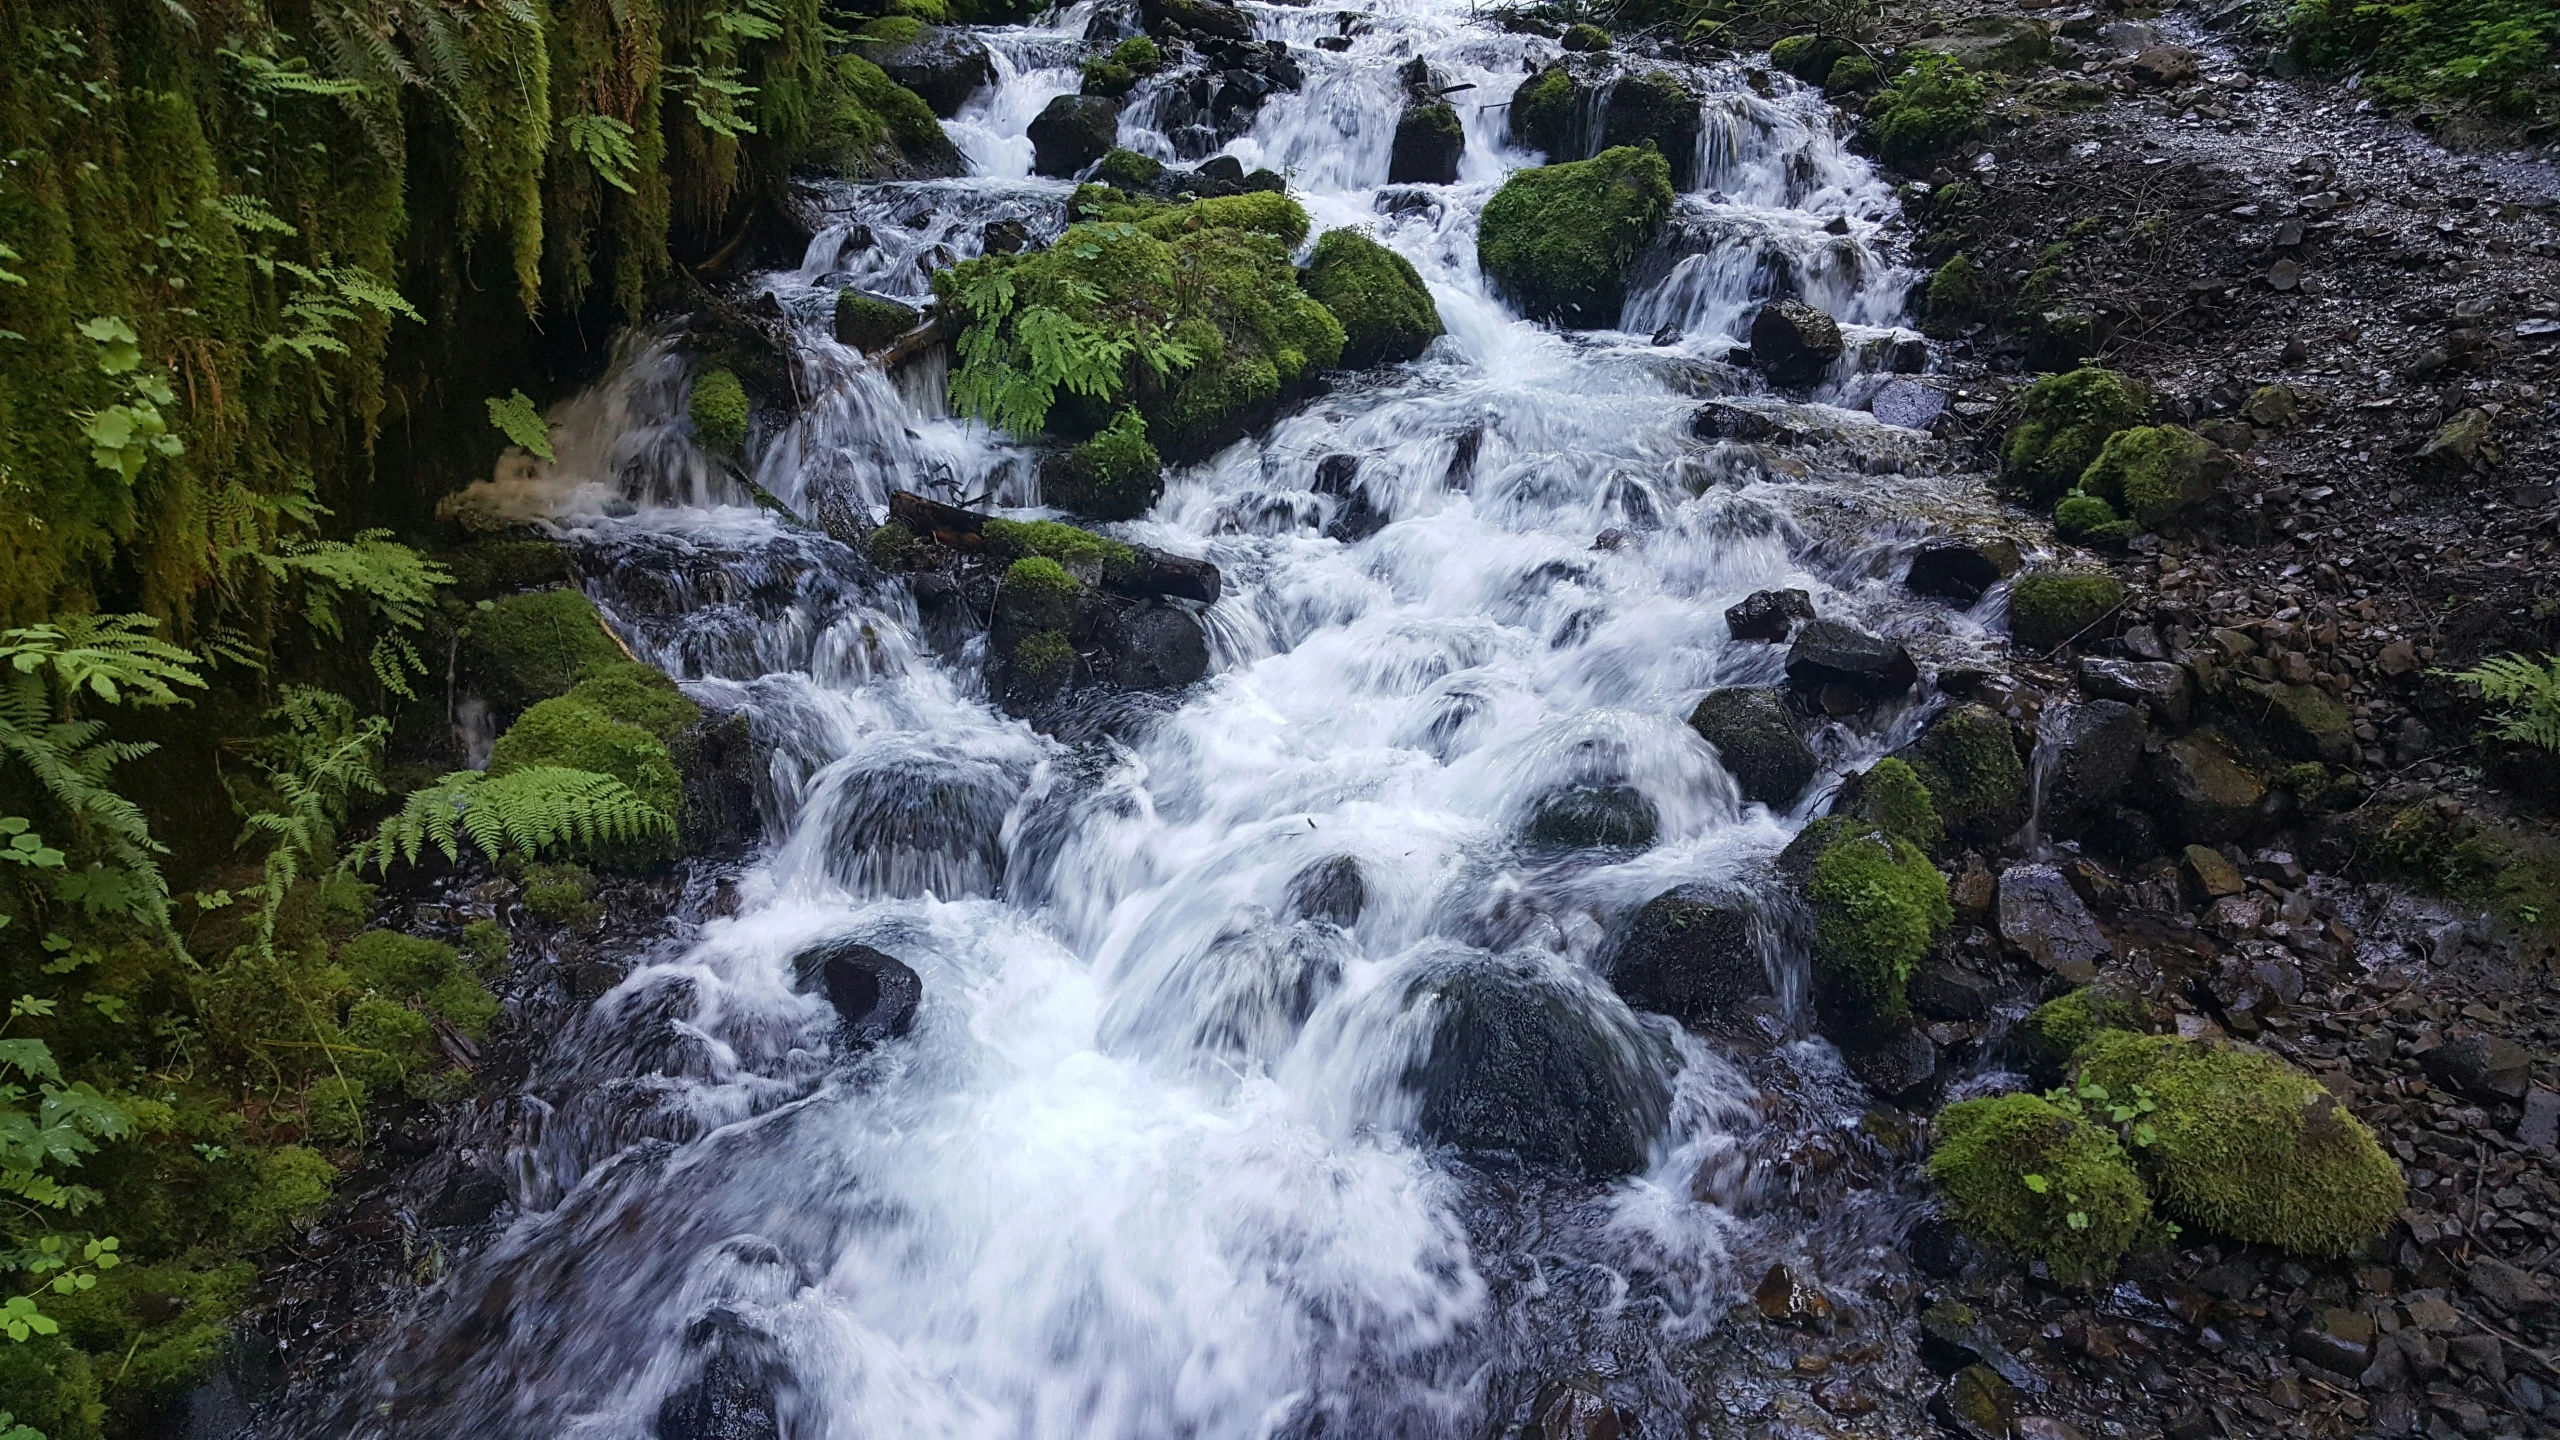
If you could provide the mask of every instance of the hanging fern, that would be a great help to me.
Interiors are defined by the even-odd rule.
[[[2549,656],[2539,665],[2520,654],[2492,658],[2452,678],[2476,684],[2486,700],[2509,708],[2489,720],[2485,727],[2496,738],[2560,754],[2560,656]]]
[[[492,396],[485,402],[490,421],[513,444],[545,462],[557,459],[549,437],[549,428],[532,400],[518,388],[503,400]]]
[[[674,820],[613,776],[555,766],[533,766],[493,778],[481,771],[457,771],[411,793],[398,813],[385,821],[374,838],[355,848],[348,863],[358,869],[369,863],[386,873],[395,860],[415,863],[428,845],[457,862],[465,840],[492,860],[536,860],[547,854],[580,853],[674,838]]]

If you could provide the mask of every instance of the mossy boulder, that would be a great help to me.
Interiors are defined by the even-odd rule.
[[[1950,835],[1962,840],[1985,843],[2006,837],[2025,822],[2027,805],[2027,775],[2007,720],[1981,705],[1967,704],[1953,707],[1939,717],[1920,737],[1897,754],[1908,762],[1928,792]]]
[[[1034,173],[1059,178],[1071,178],[1114,148],[1121,109],[1118,99],[1092,94],[1058,95],[1031,121],[1025,132],[1034,146]]]
[[[1353,229],[1328,230],[1318,241],[1303,279],[1304,289],[1340,321],[1345,334],[1341,363],[1350,368],[1413,360],[1445,331],[1437,307],[1415,267],[1402,256]]]
[[[461,670],[470,688],[502,715],[511,715],[540,700],[567,693],[592,668],[622,663],[630,658],[606,630],[592,602],[577,589],[565,588],[502,597],[469,614],[459,639]]]
[[[1575,159],[1577,126],[1583,90],[1572,71],[1562,64],[1551,65],[1528,78],[1516,87],[1507,110],[1510,134],[1514,144],[1543,152],[1552,162]]]
[[[1792,803],[1811,780],[1818,767],[1818,760],[1797,731],[1794,715],[1777,689],[1736,687],[1711,691],[1699,701],[1687,723],[1714,748],[1746,799],[1781,807]]]
[[[878,65],[858,54],[844,54],[833,59],[812,106],[808,134],[800,149],[800,163],[828,168],[851,179],[919,178],[958,175],[966,166],[927,100],[890,78]]]
[[[1889,163],[1906,168],[1919,168],[1939,159],[1981,132],[1985,113],[1984,83],[1949,55],[1923,53],[1866,102],[1862,122],[1879,155]]]
[[[1942,56],[1961,64],[1967,71],[2014,75],[2028,74],[2047,62],[2052,54],[2051,36],[2045,25],[2032,18],[1986,12],[1956,21],[1946,32],[1913,46],[1915,58]]]
[[[1655,70],[1622,74],[1610,88],[1602,120],[1602,147],[1652,147],[1666,158],[1675,190],[1692,183],[1702,118],[1698,95],[1686,84],[1668,72]]]
[[[890,80],[918,96],[937,118],[953,118],[979,88],[994,83],[996,74],[991,55],[983,41],[963,30],[925,25],[910,16],[889,16],[864,24],[853,41],[861,56],[877,65]]]
[[[2281,752],[2296,759],[2346,767],[2356,763],[2359,748],[2353,733],[2354,717],[2348,707],[2325,688],[2306,684],[2265,683],[2243,680],[2240,688],[2253,699],[2252,711],[2264,736]]]
[[[1573,53],[1595,53],[1609,50],[1614,42],[1608,32],[1598,26],[1585,23],[1569,25],[1560,41],[1562,48]]]
[[[1858,777],[1857,814],[1893,835],[1910,841],[1925,851],[1933,851],[1944,843],[1947,829],[1930,790],[1907,760],[1887,756]]]
[[[2168,823],[2173,840],[2212,844],[2236,840],[2248,835],[2258,822],[2268,787],[2218,728],[2206,724],[2166,742],[2149,766],[2155,807]]]
[[[2097,624],[2123,602],[2124,586],[2111,576],[2093,573],[2033,571],[2015,580],[2009,601],[2009,620],[2013,648],[2022,652],[2039,654],[2052,650]]]
[[[1162,162],[1139,152],[1116,147],[1104,155],[1095,172],[1095,180],[1104,185],[1127,191],[1139,191],[1154,185],[1166,171]]]
[[[688,400],[688,414],[696,436],[704,449],[718,455],[734,455],[743,450],[749,431],[749,403],[737,375],[725,368],[714,368],[696,376]]]
[[[605,712],[569,695],[535,703],[500,736],[492,750],[488,770],[493,778],[531,767],[554,766],[609,775],[619,780],[671,820],[682,814],[682,780],[665,742],[645,728],[613,719]]]
[[[2079,491],[2101,498],[2149,529],[2164,528],[2212,498],[2231,467],[2228,455],[2185,427],[2173,425],[2127,427],[2110,435],[2080,478]]]
[[[1897,1018],[1908,1012],[1907,985],[1912,972],[1954,922],[1946,880],[1914,841],[1846,816],[1817,821],[1800,840],[1819,847],[1806,876],[1805,895],[1815,920],[1814,956],[1817,981],[1828,1004],[1882,1018]]]
[[[999,618],[1023,631],[1062,630],[1070,624],[1086,588],[1060,564],[1044,556],[1031,556],[1013,562],[1004,573],[997,609]]]
[[[1483,210],[1477,251],[1484,272],[1532,318],[1581,327],[1614,325],[1624,302],[1627,274],[1641,250],[1657,235],[1674,202],[1669,167],[1660,153],[1620,146],[1587,160],[1515,172]]]
[[[1284,195],[1256,192],[1172,206],[1139,201],[1107,207],[1039,253],[979,257],[934,276],[938,295],[967,328],[950,390],[956,409],[1026,435],[1045,428],[1089,436],[1133,405],[1144,420],[1146,437],[1167,459],[1200,459],[1269,417],[1282,399],[1341,361],[1343,325],[1301,287],[1289,251],[1306,234],[1306,214]],[[1070,383],[1053,367],[1061,355],[1088,368]],[[1034,359],[1032,335],[1053,348]]]
[[[2181,1223],[2224,1237],[2319,1257],[2349,1254],[2387,1224],[2406,1203],[2404,1176],[2367,1127],[2315,1080],[2268,1053],[2235,1045],[2102,1029],[2077,1054],[2080,1083],[2100,1085],[2113,1097],[2130,1097],[2139,1085],[2157,1107],[2146,1117],[2156,1139],[2134,1152],[2162,1207]]]
[[[2134,382],[2103,368],[2091,366],[2040,378],[2019,394],[2019,421],[2002,443],[2002,476],[2006,482],[2036,500],[2049,500],[2074,487],[2099,455],[2110,435],[2140,423],[2150,397]]]
[[[447,944],[390,930],[371,930],[351,938],[339,947],[336,960],[357,987],[441,1018],[474,1040],[485,1037],[501,1010],[500,1002],[484,987],[469,961]]]
[[[1463,125],[1455,106],[1445,101],[1409,105],[1400,116],[1391,147],[1388,181],[1392,184],[1449,184],[1456,180],[1465,145]]]
[[[2134,527],[2119,516],[2116,510],[2105,498],[2075,490],[2061,499],[2053,510],[2055,532],[2064,539],[2086,545],[2100,545],[2122,540],[2133,532]]]
[[[648,664],[625,660],[590,666],[580,681],[567,692],[567,699],[594,709],[619,722],[636,726],[670,743],[702,720],[702,710],[662,671]]]
[[[1928,333],[1937,338],[1948,338],[1981,317],[1983,306],[1983,287],[1978,269],[1964,253],[1958,253],[1947,260],[1933,273],[1924,291],[1923,321]]]
[[[1059,630],[1042,630],[1020,637],[1007,653],[1004,683],[1007,696],[1018,703],[1035,701],[1057,695],[1071,683],[1081,658],[1066,633]]]
[[[834,333],[839,343],[867,353],[882,349],[919,323],[920,315],[912,306],[850,288],[838,292],[834,314]]]
[[[2058,1281],[2085,1285],[2108,1277],[2126,1251],[2154,1235],[2151,1201],[2136,1170],[2114,1133],[2036,1095],[2013,1094],[1958,1102],[1941,1110],[1934,1120],[1935,1145],[1928,1162],[1929,1177],[1946,1193],[1949,1216],[1964,1233],[1981,1243],[2048,1266]]]
[[[1821,83],[1826,97],[1835,98],[1846,95],[1871,93],[1881,88],[1883,81],[1882,72],[1873,60],[1862,54],[1843,55],[1833,65]]]
[[[1822,84],[1840,60],[1857,53],[1857,46],[1834,36],[1804,33],[1784,37],[1771,44],[1769,51],[1770,62],[1773,67],[1809,84]]]
[[[1060,462],[1043,469],[1043,493],[1051,502],[1082,515],[1102,520],[1129,520],[1147,513],[1163,492],[1163,460],[1148,439],[1144,419],[1135,408],[1125,408],[1110,426],[1073,448]]]
[[[1117,98],[1125,96],[1141,78],[1156,73],[1164,64],[1162,51],[1152,38],[1140,34],[1122,41],[1105,55],[1087,59],[1082,65],[1082,93]]]

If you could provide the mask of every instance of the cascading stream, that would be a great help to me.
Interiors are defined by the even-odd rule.
[[[1823,612],[1950,652],[1980,636],[1969,617],[1918,605],[1891,583],[1896,527],[1935,482],[1859,474],[1919,443],[1850,409],[1875,387],[1905,282],[1871,246],[1893,203],[1812,93],[1754,94],[1734,69],[1699,71],[1709,111],[1675,243],[1627,303],[1623,331],[1562,335],[1519,320],[1476,271],[1475,219],[1506,171],[1536,160],[1507,146],[1499,100],[1554,43],[1473,23],[1459,0],[1376,0],[1347,52],[1313,49],[1338,12],[1254,5],[1264,36],[1291,42],[1307,84],[1271,99],[1231,153],[1287,172],[1318,229],[1362,224],[1421,269],[1450,333],[1415,365],[1347,377],[1268,433],[1182,472],[1128,538],[1217,561],[1228,587],[1209,617],[1214,676],[1120,738],[1067,746],[1001,714],[981,691],[974,655],[937,655],[908,596],[833,542],[751,508],[685,438],[680,357],[642,342],[603,389],[568,408],[557,470],[490,487],[492,504],[551,514],[588,551],[600,598],[630,637],[709,702],[746,706],[773,749],[774,846],[691,953],[642,966],[552,1046],[513,1165],[519,1220],[377,1367],[378,1389],[331,1434],[620,1437],[651,1434],[660,1403],[699,1374],[705,1334],[752,1333],[787,1376],[785,1436],[1056,1437],[1487,1434],[1547,1372],[1601,1363],[1645,1414],[1678,1414],[1686,1385],[1662,1356],[1712,1325],[1734,1294],[1724,1258],[1741,1222],[1693,1189],[1753,1122],[1747,1086],[1706,1044],[1626,1007],[1591,970],[1614,921],[1681,882],[1753,883],[1802,818],[1748,805],[1683,717],[1709,686],[1773,682],[1784,652],[1729,637],[1723,607],[1763,587],[1811,589]],[[1074,85],[1083,7],[1049,26],[990,32],[1000,79],[951,122],[972,178],[838,187],[804,264],[763,277],[800,328],[805,408],[756,447],[752,478],[804,516],[831,505],[878,517],[892,488],[1020,506],[1037,500],[1029,451],[947,414],[936,374],[893,382],[828,335],[836,286],[923,298],[926,262],[966,258],[996,218],[1056,234],[1068,185],[1028,177],[1030,117]],[[1525,977],[1578,1016],[1615,1066],[1668,1080],[1643,1175],[1612,1184],[1495,1180],[1412,1139],[1435,1002],[1451,978],[1492,966]],[[1809,296],[1844,322],[1852,352],[1804,421],[1831,434],[1812,464],[1689,437],[1698,396],[1750,390],[1719,358],[1773,283]],[[836,936],[876,945],[920,971],[926,999],[911,1037],[848,1062],[831,1057],[827,1005],[793,977],[793,956]],[[1460,96],[1467,143],[1458,182],[1381,212],[1402,62],[1419,54]],[[1542,853],[1518,838],[1538,797],[1570,783],[1633,787],[1655,807],[1659,838],[1642,852]],[[1347,453],[1393,523],[1356,545],[1319,536],[1316,465]],[[1816,743],[1836,771],[1910,734],[1910,714],[1879,734],[1832,727]],[[1349,862],[1357,910],[1310,905],[1304,877]],[[1122,143],[1170,156],[1143,88],[1125,113]]]

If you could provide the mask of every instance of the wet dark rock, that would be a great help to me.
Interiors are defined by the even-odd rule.
[[[2197,79],[2199,57],[2195,51],[2178,45],[2155,45],[2133,56],[2126,69],[2138,83],[2150,88],[2166,88],[2190,84]]]
[[[2326,689],[2307,684],[2243,682],[2241,689],[2255,700],[2250,710],[2268,739],[2288,756],[2350,767],[2358,756],[2351,712]]]
[[[1939,1048],[1920,1027],[1906,1024],[1847,1048],[1844,1055],[1851,1073],[1880,1096],[1895,1100],[1914,1096],[1935,1078],[1940,1062]]]
[[[1609,1402],[1598,1377],[1587,1373],[1546,1381],[1533,1397],[1529,1421],[1522,1434],[1522,1440],[1623,1440],[1636,1434],[1634,1418]]]
[[[1933,957],[1923,961],[1910,978],[1908,992],[1910,1005],[1920,1015],[1935,1019],[1970,1022],[1988,1019],[2001,996],[2000,985],[1969,965],[1943,957]]]
[[[1121,102],[1105,97],[1071,94],[1055,97],[1030,124],[1026,132],[1034,147],[1034,169],[1037,174],[1070,179],[1101,158],[1115,145]]]
[[[2076,836],[2100,815],[2131,783],[2142,758],[2146,729],[2142,712],[2119,700],[2098,699],[2075,702],[2044,718],[2039,746],[2049,749],[2042,802],[2044,822],[2051,835]]]
[[[1410,105],[1399,118],[1392,145],[1388,180],[1392,184],[1447,184],[1455,182],[1464,148],[1464,131],[1455,107],[1444,101]]]
[[[2089,657],[2080,662],[2081,687],[2092,695],[2146,708],[2151,718],[2172,730],[2184,728],[2191,714],[2192,686],[2184,667],[2168,662]]]
[[[1869,401],[1868,410],[1880,423],[1915,430],[1928,430],[1945,411],[1949,403],[1947,392],[1939,386],[1906,379],[1895,379],[1880,387]],[[1904,370],[1905,351],[1898,345],[1892,357],[1892,369]],[[1921,345],[1909,368],[1916,372],[1926,361],[1926,347]]]
[[[683,782],[684,806],[681,829],[687,847],[700,854],[754,843],[763,837],[763,824],[758,802],[759,785],[770,775],[770,747],[756,740],[748,710],[743,708],[721,712],[706,711],[704,718],[671,741],[670,751]]]
[[[1658,814],[1652,802],[1634,787],[1622,784],[1576,783],[1561,786],[1542,795],[1534,804],[1523,828],[1523,840],[1534,846],[1564,849],[1598,848],[1639,850],[1653,844],[1658,828]]]
[[[834,330],[838,342],[866,353],[877,352],[914,328],[923,319],[919,311],[901,301],[848,288],[837,295]]]
[[[1148,32],[1160,35],[1170,33],[1249,41],[1254,34],[1252,20],[1240,7],[1217,0],[1141,0],[1141,13]]]
[[[1006,254],[1019,253],[1032,245],[1032,235],[1026,223],[1017,219],[1000,219],[986,223],[981,230],[981,247],[985,254]]]
[[[2376,1332],[2372,1317],[2363,1311],[2339,1306],[2317,1312],[2291,1335],[2288,1348],[2294,1356],[2336,1374],[2351,1377],[2361,1375],[2373,1361]]]
[[[1977,602],[1984,592],[2019,569],[2022,561],[2015,545],[2005,541],[1977,541],[1949,538],[1935,538],[1923,541],[1912,555],[1904,583],[1913,593],[1941,598],[1969,607]]]
[[[1635,912],[1606,971],[1613,986],[1633,1007],[1667,1015],[1686,1024],[1704,1024],[1723,1019],[1744,1002],[1771,993],[1766,966],[1752,940],[1750,918],[1739,909],[1674,890],[1655,897]]]
[[[1754,1290],[1754,1304],[1762,1316],[1773,1323],[1813,1327],[1828,1327],[1835,1307],[1822,1286],[1783,1262],[1771,1266]]]
[[[1697,143],[1703,126],[1699,101],[1686,85],[1666,71],[1646,71],[1621,76],[1611,88],[1602,119],[1601,148],[1652,145],[1669,161],[1675,189],[1687,189],[1693,183]]]
[[[1809,593],[1800,589],[1757,591],[1723,612],[1729,631],[1735,640],[1776,642],[1786,640],[1798,623],[1814,620],[1815,614]]]
[[[1290,882],[1287,907],[1288,918],[1320,920],[1345,927],[1355,925],[1366,907],[1366,886],[1357,860],[1345,854],[1314,863],[1298,872]]]
[[[1642,1170],[1651,1140],[1668,1115],[1669,1091],[1658,1046],[1626,1016],[1594,1003],[1590,991],[1532,959],[1468,957],[1444,966],[1415,984],[1408,1003],[1432,1007],[1432,1043],[1427,1058],[1405,1074],[1405,1085],[1420,1096],[1420,1131],[1430,1139],[1481,1156],[1605,1177]]]
[[[2485,1103],[2523,1099],[2530,1085],[2533,1056],[2526,1048],[2505,1037],[2478,1032],[2459,1032],[2422,1056],[2422,1065],[2432,1080]]]
[[[1801,793],[1818,768],[1818,760],[1797,731],[1795,717],[1776,689],[1730,688],[1711,692],[1701,699],[1688,721],[1692,728],[1711,745],[1748,800],[1784,806]]]
[[[1112,681],[1125,689],[1160,690],[1179,688],[1206,677],[1211,663],[1205,631],[1199,616],[1187,608],[1159,600],[1141,602],[1119,612],[1109,624],[1105,642],[1113,657]]]
[[[2175,841],[2211,844],[2243,838],[2256,827],[2267,791],[2264,782],[2243,763],[2227,740],[2212,726],[2202,726],[2167,742],[2152,760],[2147,798],[2157,806]]]
[[[838,1016],[840,1031],[850,1045],[862,1048],[905,1036],[911,1028],[922,996],[921,978],[908,966],[879,950],[849,939],[826,942],[796,957],[793,966],[802,984],[818,983]]]
[[[1953,1298],[1934,1301],[1920,1315],[1919,1353],[1924,1362],[1943,1374],[1954,1374],[1971,1365],[1985,1365],[2001,1378],[2021,1390],[2036,1392],[2046,1388],[2041,1377],[2000,1341],[1985,1317],[1971,1305]]]
[[[1826,313],[1798,300],[1780,300],[1763,305],[1752,321],[1748,338],[1754,366],[1775,385],[1806,384],[1818,379],[1843,352],[1843,341],[1836,321]]]
[[[2096,979],[2097,966],[2112,956],[2112,949],[2085,904],[2058,868],[2043,863],[2013,866],[2000,877],[1998,903],[2000,936],[2040,967],[2078,985]]]
[[[1787,443],[1801,438],[1799,432],[1761,409],[1736,402],[1717,400],[1705,403],[1692,415],[1691,432],[1698,438],[1753,442],[1772,441]]]
[[[1919,675],[1914,661],[1902,644],[1873,635],[1840,621],[1815,618],[1795,633],[1786,666],[1788,684],[1801,694],[1817,700],[1827,712],[1834,713],[1902,695],[1915,684]],[[1836,706],[1833,691],[1845,691],[1852,704]]]
[[[991,56],[984,42],[965,29],[926,26],[911,40],[894,44],[864,44],[861,50],[894,81],[921,96],[939,119],[953,118],[978,88],[995,83],[995,72]]]
[[[489,1219],[509,1198],[504,1178],[491,1170],[475,1166],[464,1166],[453,1170],[419,1219],[430,1228],[463,1227],[478,1225]]]
[[[1932,1415],[1964,1440],[2011,1440],[2016,1422],[2016,1389],[1989,1367],[1977,1364],[1960,1369],[1928,1403]]]
[[[789,1384],[789,1374],[771,1354],[772,1341],[751,1331],[725,1309],[693,1324],[687,1340],[709,1351],[697,1380],[663,1401],[656,1417],[655,1440],[781,1440],[780,1394]]]
[[[2493,1256],[2482,1256],[2472,1261],[2467,1273],[2472,1289],[2502,1312],[2514,1317],[2540,1317],[2560,1306],[2560,1299],[2546,1282],[2534,1274]]]

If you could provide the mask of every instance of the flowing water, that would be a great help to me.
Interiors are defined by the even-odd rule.
[[[647,958],[556,1041],[530,1083],[508,1175],[517,1218],[372,1368],[329,1434],[638,1437],[700,1369],[705,1326],[752,1332],[784,1374],[783,1434],[804,1437],[1474,1436],[1501,1433],[1543,1376],[1592,1369],[1657,1433],[1676,1433],[1702,1382],[1677,1360],[1751,1284],[1737,1257],[1856,1247],[1891,1221],[1753,1207],[1749,1160],[1773,1109],[1732,1061],[1658,1017],[1634,1015],[1594,973],[1613,925],[1673,884],[1763,888],[1765,867],[1831,782],[1786,815],[1748,804],[1683,718],[1710,686],[1775,682],[1782,649],[1732,641],[1722,609],[1774,585],[1945,660],[1979,643],[1979,620],[1904,596],[1894,558],[1964,490],[1920,475],[1926,439],[1864,415],[1908,282],[1880,239],[1894,202],[1812,92],[1755,93],[1737,66],[1696,70],[1708,120],[1671,239],[1647,263],[1618,330],[1565,335],[1519,320],[1476,271],[1476,217],[1506,171],[1537,160],[1507,146],[1500,100],[1555,44],[1473,23],[1460,0],[1368,0],[1348,52],[1314,49],[1341,11],[1251,6],[1307,71],[1228,151],[1285,172],[1319,229],[1362,225],[1420,268],[1450,332],[1417,364],[1344,377],[1266,434],[1175,474],[1154,513],[1117,533],[1221,565],[1210,680],[1071,742],[1039,735],[989,702],[974,641],[928,634],[903,586],[816,531],[756,509],[694,449],[682,421],[683,357],[642,338],[601,388],[560,411],[562,463],[485,486],[480,501],[564,527],[619,629],[713,706],[744,706],[772,752],[768,849],[691,950]],[[960,180],[836,186],[804,263],[764,277],[800,332],[802,409],[753,443],[752,478],[799,514],[879,517],[893,487],[1007,507],[1038,503],[1029,452],[947,413],[934,363],[888,378],[828,336],[836,286],[924,298],[926,264],[971,255],[991,219],[1056,234],[1068,185],[1029,177],[1024,125],[1074,80],[1088,9],[989,33],[1001,76],[950,124],[975,173]],[[1430,1060],[1432,979],[1492,966],[1529,976],[1671,1095],[1642,1174],[1602,1184],[1482,1168],[1418,1140],[1412,1074]],[[855,1058],[833,1054],[827,1005],[794,981],[793,955],[832,937],[860,938],[919,970],[926,998],[911,1037]],[[1845,322],[1851,353],[1808,401],[1772,398],[1722,359],[1759,298],[1801,293]],[[1459,95],[1467,142],[1459,182],[1380,203],[1405,60],[1420,54]],[[1555,855],[1519,839],[1530,806],[1568,783],[1634,787],[1660,816],[1652,847]],[[1775,1016],[1766,1038],[1802,1090],[1788,1111],[1846,1130],[1860,1103],[1827,1048]],[[1691,439],[1690,411],[1719,395],[1785,414],[1810,439],[1785,451]],[[1386,527],[1356,544],[1325,538],[1319,460],[1349,454]],[[1913,733],[1922,707],[1816,737],[1831,776]],[[1292,882],[1348,856],[1363,898],[1347,924],[1300,913]],[[1122,143],[1172,157],[1144,88],[1125,115]],[[1771,947],[1787,995],[1799,958]]]

